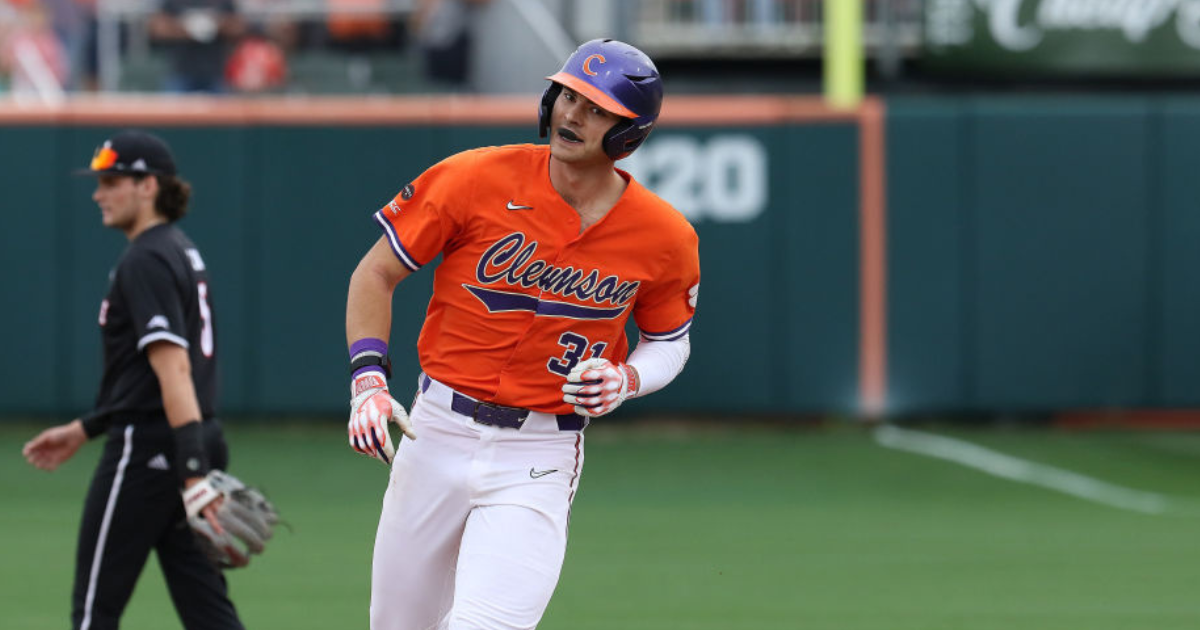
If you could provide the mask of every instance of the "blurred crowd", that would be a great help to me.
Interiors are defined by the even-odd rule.
[[[114,21],[112,49],[123,58],[133,40],[147,42],[150,50],[170,60],[159,89],[174,93],[255,93],[285,90],[289,79],[289,60],[295,55],[314,50],[359,54],[384,53],[419,54],[425,78],[454,88],[466,85],[471,41],[468,13],[489,0],[413,0],[403,14],[389,8],[386,0],[318,0],[301,5],[279,0],[119,0],[120,18]],[[97,12],[97,0],[0,0],[0,93],[11,92],[14,96],[96,91],[101,87],[101,56],[104,50]]]
[[[44,96],[106,89],[144,91],[224,93],[339,91],[365,92],[472,91],[471,61],[476,29],[485,28],[496,13],[479,11],[492,0],[0,0],[0,94]],[[626,4],[635,17],[634,42],[641,35],[684,56],[719,56],[723,46],[739,59],[756,47],[793,46],[792,54],[810,54],[819,47],[799,45],[798,33],[810,33],[822,18],[825,0],[640,0]],[[872,24],[892,24],[896,19],[919,20],[922,0],[864,0],[864,16]],[[559,18],[577,15],[590,0],[561,0]],[[683,26],[673,31],[655,27]]]

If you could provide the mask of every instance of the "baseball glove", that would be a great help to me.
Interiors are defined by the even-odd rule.
[[[275,526],[279,521],[279,514],[275,507],[258,489],[247,486],[234,476],[219,470],[211,470],[203,481],[194,484],[185,491],[183,497],[189,525],[195,534],[197,542],[209,558],[221,568],[237,568],[247,566],[252,554],[262,554],[266,541],[271,538]],[[202,513],[204,508],[219,498],[224,498],[217,510],[216,519],[224,532],[218,532]]]

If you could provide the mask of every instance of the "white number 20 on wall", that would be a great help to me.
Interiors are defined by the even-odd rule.
[[[768,202],[768,156],[766,147],[754,136],[742,134],[716,135],[706,140],[677,134],[651,137],[643,147],[618,164],[694,222],[705,220],[727,223],[751,222],[762,214]]]

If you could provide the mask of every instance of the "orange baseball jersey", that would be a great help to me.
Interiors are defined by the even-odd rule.
[[[619,201],[602,219],[581,233],[580,215],[562,199],[550,182],[548,145],[512,145],[471,150],[452,156],[428,169],[374,215],[400,262],[413,272],[443,254],[434,276],[434,291],[417,345],[421,366],[429,376],[481,401],[551,413],[571,413],[571,406],[563,402],[561,387],[575,363],[595,356],[623,363],[630,350],[624,327],[631,314],[645,340],[673,340],[687,334],[692,320],[699,277],[698,238],[693,228],[679,212],[620,170],[628,185]]]

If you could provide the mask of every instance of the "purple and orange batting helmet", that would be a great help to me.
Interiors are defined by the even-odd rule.
[[[661,78],[651,59],[635,47],[613,39],[596,39],[582,44],[567,60],[559,72],[546,78],[552,82],[542,96],[539,108],[539,136],[547,137],[553,105],[564,86],[582,95],[600,107],[625,119],[615,125],[603,138],[603,147],[610,158],[618,160],[631,154],[649,135],[659,114],[663,95]]]

